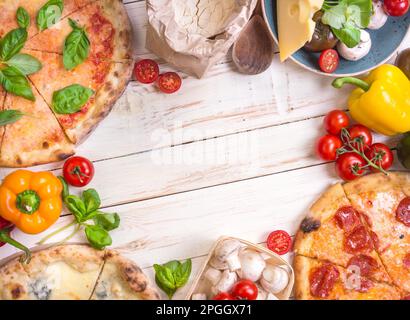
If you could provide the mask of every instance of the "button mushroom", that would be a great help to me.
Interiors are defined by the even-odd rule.
[[[360,42],[356,47],[350,48],[342,42],[339,42],[338,46],[338,50],[341,56],[347,60],[352,61],[356,61],[361,59],[367,55],[370,52],[372,44],[370,34],[366,31],[361,29],[361,33]]]
[[[282,292],[287,286],[289,282],[289,275],[287,271],[279,266],[272,265],[268,265],[263,272],[262,277],[260,282],[263,288],[272,294],[276,294]]]
[[[238,256],[238,252],[241,246],[239,240],[229,239],[222,242],[216,247],[214,257],[210,260],[210,265],[216,269],[220,270],[224,270],[229,268],[230,271],[235,271],[241,268],[240,262]]]
[[[266,300],[279,300],[278,297],[277,297],[271,293],[270,292],[267,296]]]
[[[237,274],[234,272],[230,272],[229,270],[225,270],[222,274],[222,275],[220,279],[216,285],[212,287],[212,291],[215,295],[220,293],[223,292],[228,292],[232,289],[236,282],[237,282],[238,278]]]
[[[265,291],[260,284],[257,283],[256,285],[258,289],[258,295],[256,300],[266,300],[268,295],[268,292]]]
[[[216,285],[221,278],[222,274],[222,272],[221,271],[214,268],[208,268],[208,269],[205,274],[205,278],[213,285]]]
[[[372,14],[370,22],[368,26],[369,29],[376,30],[382,28],[388,20],[388,16],[385,12],[383,6],[383,2],[380,0],[373,0],[373,14]]]
[[[266,266],[266,263],[264,259],[261,254],[253,250],[246,249],[248,250],[242,250],[239,255],[239,259],[241,268],[238,272],[239,278],[244,279],[250,280],[256,282],[262,277],[262,273]]]
[[[207,300],[207,295],[203,293],[196,293],[192,295],[191,300]]]

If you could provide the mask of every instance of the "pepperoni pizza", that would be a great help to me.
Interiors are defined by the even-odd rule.
[[[312,207],[309,214],[302,222],[296,238],[295,246],[296,298],[301,299],[404,299],[410,295],[410,175],[402,173],[389,173],[389,175],[375,174],[363,177],[344,185],[338,184],[328,189]]]

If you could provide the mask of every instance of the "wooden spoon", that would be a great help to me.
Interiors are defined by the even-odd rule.
[[[248,23],[242,31],[233,48],[233,59],[234,63],[240,72],[245,74],[254,75],[264,72],[269,68],[272,62],[274,54],[274,45],[265,22],[260,15],[255,15]]]

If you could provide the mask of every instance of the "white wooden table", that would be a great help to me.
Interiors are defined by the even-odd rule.
[[[309,73],[291,62],[281,64],[276,56],[269,71],[257,76],[245,76],[236,72],[229,55],[216,66],[205,79],[199,80],[184,75],[183,87],[177,94],[168,96],[160,93],[153,87],[132,82],[110,115],[78,150],[78,154],[93,159],[96,169],[96,176],[90,186],[97,189],[101,196],[105,212],[118,212],[122,220],[120,228],[113,232],[113,247],[139,264],[153,280],[153,263],[164,263],[170,260],[193,258],[193,280],[213,243],[222,235],[236,236],[256,243],[263,243],[272,230],[283,229],[294,235],[309,206],[329,185],[337,180],[332,163],[322,163],[314,154],[314,144],[322,133],[322,117],[333,108],[345,109],[348,89],[337,91],[330,86],[331,79]],[[147,22],[144,1],[125,0],[125,4],[133,23],[137,58],[153,58],[158,60],[162,70],[171,70],[164,61],[159,60],[145,49],[145,33]],[[32,248],[45,234],[30,237],[17,232],[12,235]],[[59,175],[62,163],[32,168],[37,171],[50,169]],[[54,227],[56,229],[68,223],[73,218],[66,212]],[[7,246],[0,249],[0,260],[17,251]],[[190,284],[176,293],[175,298],[184,298]],[[4,177],[10,170],[1,168],[0,177]],[[85,242],[81,234],[73,242]],[[403,47],[410,47],[409,36]]]

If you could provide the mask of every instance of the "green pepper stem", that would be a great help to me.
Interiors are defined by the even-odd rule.
[[[0,231],[0,242],[6,243],[11,245],[18,249],[19,249],[25,253],[21,256],[20,261],[22,263],[29,263],[31,259],[31,251],[25,246],[12,238],[11,238],[9,234],[10,230],[5,229]]]
[[[367,91],[370,89],[370,85],[366,82],[358,78],[352,77],[346,77],[342,78],[339,78],[333,81],[332,85],[333,87],[338,89],[342,88],[345,84],[351,84],[356,86],[360,88],[365,91]]]

